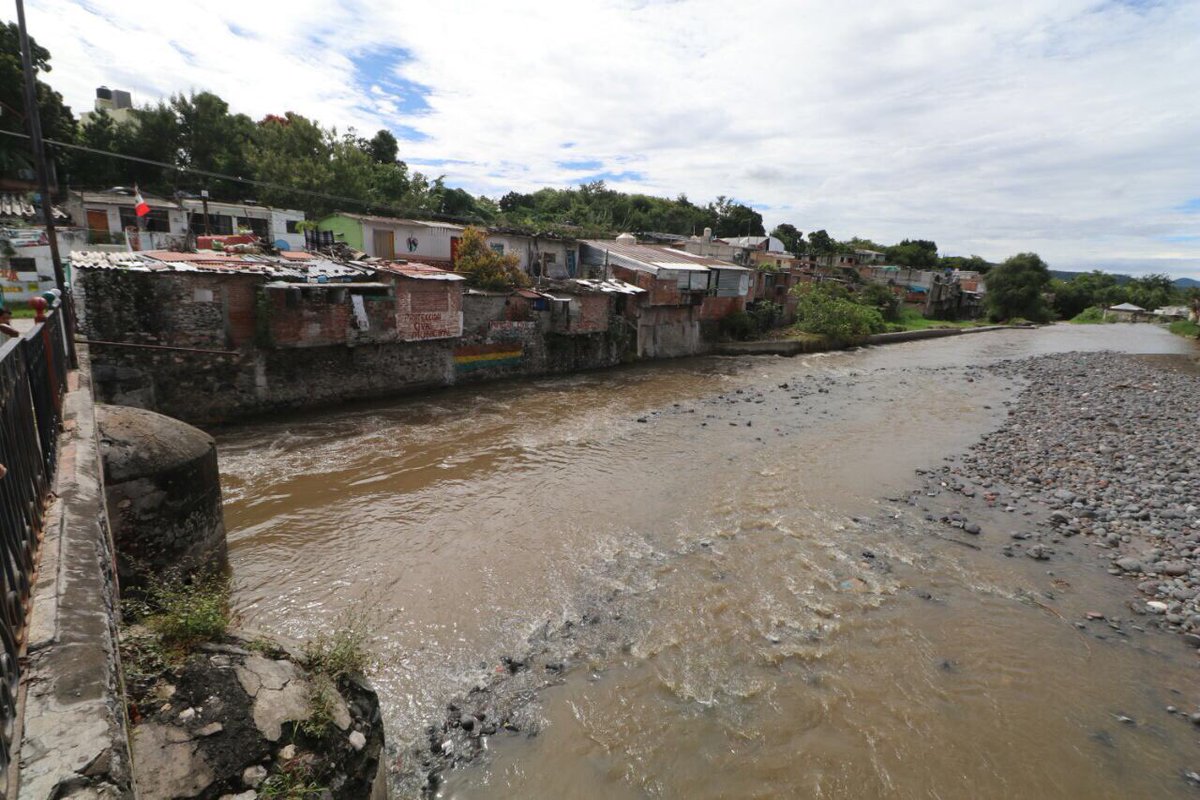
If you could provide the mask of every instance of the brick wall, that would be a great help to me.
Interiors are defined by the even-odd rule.
[[[745,297],[728,297],[706,296],[699,310],[699,319],[704,320],[719,320],[736,311],[745,309]]]
[[[351,309],[348,302],[332,302],[335,296],[332,289],[309,290],[306,286],[305,290],[293,289],[264,289],[265,296],[263,310],[266,314],[271,346],[285,348],[314,347],[342,344],[346,342],[350,323]]]
[[[463,331],[463,295],[460,285],[456,282],[433,280],[410,280],[398,278],[396,282],[396,312],[395,323],[400,340],[421,340],[462,336]]]

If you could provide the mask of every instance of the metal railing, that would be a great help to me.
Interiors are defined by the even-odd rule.
[[[25,637],[32,577],[35,569],[37,548],[56,469],[58,436],[67,381],[67,357],[61,311],[55,310],[23,336],[0,345],[0,461],[6,469],[6,475],[0,479],[0,795],[7,782],[8,768],[16,756],[13,739],[16,721],[21,652]]]

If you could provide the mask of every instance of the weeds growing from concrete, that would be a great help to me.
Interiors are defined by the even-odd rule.
[[[225,635],[231,621],[228,581],[220,574],[201,574],[188,581],[172,575],[151,580],[142,599],[126,601],[124,609],[157,635],[164,648],[184,654],[201,642],[217,640]]]
[[[325,790],[314,781],[311,769],[304,761],[297,760],[284,764],[279,771],[272,775],[259,787],[257,796],[266,800],[313,800],[322,796]]]
[[[304,647],[304,664],[312,673],[324,676],[334,683],[349,675],[369,673],[376,666],[376,657],[370,646],[373,614],[357,612],[342,614],[331,632],[322,632]]]

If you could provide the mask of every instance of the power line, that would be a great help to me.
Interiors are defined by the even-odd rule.
[[[195,175],[230,181],[297,194],[350,203],[368,210],[380,209],[403,214],[414,214],[411,209],[371,204],[360,199],[313,190],[294,188],[268,182],[172,164],[153,160],[45,138],[43,142],[59,147],[115,158],[126,160]],[[0,130],[0,134],[28,140],[30,135],[14,131]],[[473,220],[449,215],[432,215],[438,218],[469,223]]]

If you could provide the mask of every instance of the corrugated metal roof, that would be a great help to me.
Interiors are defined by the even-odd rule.
[[[410,262],[402,263],[388,262],[370,264],[379,271],[392,273],[408,278],[423,280],[466,281],[466,277],[443,269],[422,263]]]
[[[133,207],[136,201],[132,191],[128,194],[121,192],[91,192],[84,191],[76,193],[84,204],[102,204],[117,205]],[[143,200],[153,209],[182,209],[181,205],[171,200],[154,196],[144,192],[142,192]]]
[[[201,271],[218,273],[263,275],[299,281],[304,281],[317,276],[332,278],[352,278],[372,275],[374,270],[317,258],[296,263],[272,256],[244,254],[200,253],[186,253],[167,251],[121,252],[75,251],[70,256],[73,267],[84,269],[125,269],[154,272],[194,272]]]
[[[637,269],[639,264],[644,271],[651,271],[657,274],[657,270],[662,269],[681,271],[708,271],[712,269],[744,271],[751,271],[746,268],[718,258],[690,253],[685,251],[665,246],[630,244],[613,240],[584,240],[584,244],[596,249],[607,251],[610,255],[637,263],[629,265]]]
[[[395,218],[346,212],[335,212],[334,216],[341,216],[365,222],[383,224],[448,229],[461,231],[464,226],[436,221]]]
[[[40,207],[26,201],[22,196],[14,194],[0,194],[0,217],[19,218],[27,222],[36,222],[42,219]],[[65,219],[69,216],[56,206],[51,206],[52,215],[54,219]]]
[[[605,280],[591,279],[575,279],[575,282],[583,286],[606,293],[614,293],[630,295],[634,295],[647,292],[642,288],[615,278]]]
[[[695,263],[714,269],[751,272],[752,270],[715,257],[697,254],[671,248],[667,248],[671,253],[690,260]]]

